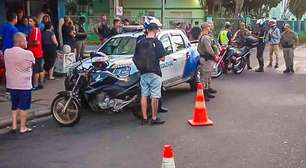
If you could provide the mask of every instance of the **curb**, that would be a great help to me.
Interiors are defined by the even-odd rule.
[[[50,107],[48,106],[46,107],[35,109],[31,109],[33,110],[28,111],[28,121],[31,120],[41,117],[46,116],[51,114]],[[9,118],[0,120],[0,129],[3,128],[4,128],[11,125],[12,120],[10,116]]]

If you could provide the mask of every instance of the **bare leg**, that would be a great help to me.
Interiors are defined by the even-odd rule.
[[[27,120],[27,112],[22,110],[20,110],[20,131],[22,132],[26,130],[27,130],[26,124]]]
[[[143,116],[143,119],[147,120],[148,119],[147,114],[147,97],[145,96],[141,96],[141,108]]]
[[[16,110],[12,112],[12,129],[15,129],[13,130],[17,129],[17,116],[19,111],[17,110]]]
[[[152,98],[151,102],[152,112],[152,119],[155,120],[157,119],[158,103],[158,99],[156,98]]]
[[[46,73],[42,72],[40,73],[39,74],[39,81],[41,85],[44,83],[44,74]]]
[[[53,73],[54,71],[54,67],[53,67],[48,71],[49,75],[49,79],[54,79]]]
[[[39,82],[39,73],[35,73],[34,76],[34,82],[33,83],[34,87],[37,87]]]

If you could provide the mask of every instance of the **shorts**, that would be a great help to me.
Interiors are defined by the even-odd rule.
[[[21,110],[29,110],[31,108],[31,104],[32,98],[31,90],[22,90],[10,89],[9,92],[10,92],[11,100],[12,105],[11,108],[13,111],[20,109]]]
[[[44,66],[43,68],[44,63],[44,59],[42,58],[36,59],[35,57],[35,65],[33,65],[33,72],[34,74],[43,72],[44,70]]]
[[[152,98],[161,98],[161,88],[162,84],[161,77],[153,73],[146,73],[141,75],[140,83],[141,87],[141,95],[144,96],[150,96]]]

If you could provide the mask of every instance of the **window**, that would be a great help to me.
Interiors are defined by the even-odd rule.
[[[117,38],[113,38],[106,43],[99,51],[104,53],[107,55],[133,55],[135,51],[136,45],[136,38],[132,37],[119,37]]]
[[[186,48],[184,41],[181,35],[173,35],[171,36],[177,52],[178,51],[179,51]]]
[[[160,42],[161,41],[166,52],[166,55],[168,55],[173,53],[173,49],[171,43],[171,42],[168,35],[164,35],[160,38]]]

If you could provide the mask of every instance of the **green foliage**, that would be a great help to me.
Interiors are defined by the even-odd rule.
[[[268,1],[262,0],[245,0],[244,7],[244,8],[248,15],[252,15],[256,17],[261,17],[268,16],[271,9],[272,8],[277,6],[282,0],[266,0]]]
[[[69,1],[65,4],[65,8],[67,12],[67,14],[72,15],[78,14],[77,13],[77,3],[74,1]]]
[[[289,8],[292,14],[296,16],[298,20],[302,19],[302,18],[306,11],[306,5],[305,0],[290,0],[289,3]]]

